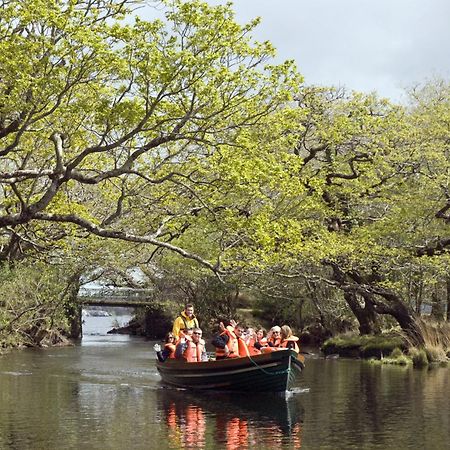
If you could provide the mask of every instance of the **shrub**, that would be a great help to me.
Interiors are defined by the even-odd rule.
[[[420,349],[416,347],[412,347],[408,349],[408,354],[411,359],[413,363],[414,367],[424,367],[428,365],[429,363],[427,355],[424,349]]]

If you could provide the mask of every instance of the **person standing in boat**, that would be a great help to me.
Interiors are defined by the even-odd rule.
[[[229,325],[225,327],[222,321],[219,326],[221,333],[212,340],[212,345],[216,346],[216,360],[231,358],[250,356],[249,350],[243,338],[243,334],[244,328],[233,320],[230,320]]]
[[[190,303],[185,305],[185,308],[175,320],[173,325],[172,334],[177,338],[181,337],[180,331],[184,329],[186,330],[195,328],[199,328],[199,323],[197,318],[194,313],[194,305]]]
[[[299,339],[298,337],[293,335],[291,328],[287,325],[283,325],[281,328],[281,340],[279,348],[286,348],[291,349],[298,353],[300,352],[298,343]]]
[[[197,327],[193,329],[191,339],[180,338],[179,342],[176,347],[175,358],[180,360],[184,360],[187,362],[195,362],[208,361],[208,358],[202,338],[202,330]]]

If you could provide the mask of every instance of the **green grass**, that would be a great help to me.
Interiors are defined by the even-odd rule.
[[[405,348],[405,343],[401,337],[393,335],[379,335],[375,336],[367,335],[362,336],[354,335],[341,335],[331,338],[324,342],[321,349],[325,355],[336,354],[346,357],[359,357],[368,358],[372,357],[381,358],[385,356],[390,355],[393,350],[397,348]]]

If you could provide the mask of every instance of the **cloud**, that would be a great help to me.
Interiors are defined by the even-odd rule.
[[[280,59],[295,59],[301,72],[309,84],[344,85],[350,89],[378,92],[396,100],[400,98],[403,88],[434,76],[450,77],[450,29],[448,22],[450,15],[450,2],[445,0],[240,0],[234,0],[237,21],[244,23],[260,15],[262,22],[253,35],[259,40],[269,40],[277,47]],[[225,3],[220,0],[209,0],[213,4]]]

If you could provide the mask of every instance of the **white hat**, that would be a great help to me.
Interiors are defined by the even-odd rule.
[[[271,329],[272,332],[275,331],[281,332],[281,328],[278,326],[273,326]]]

